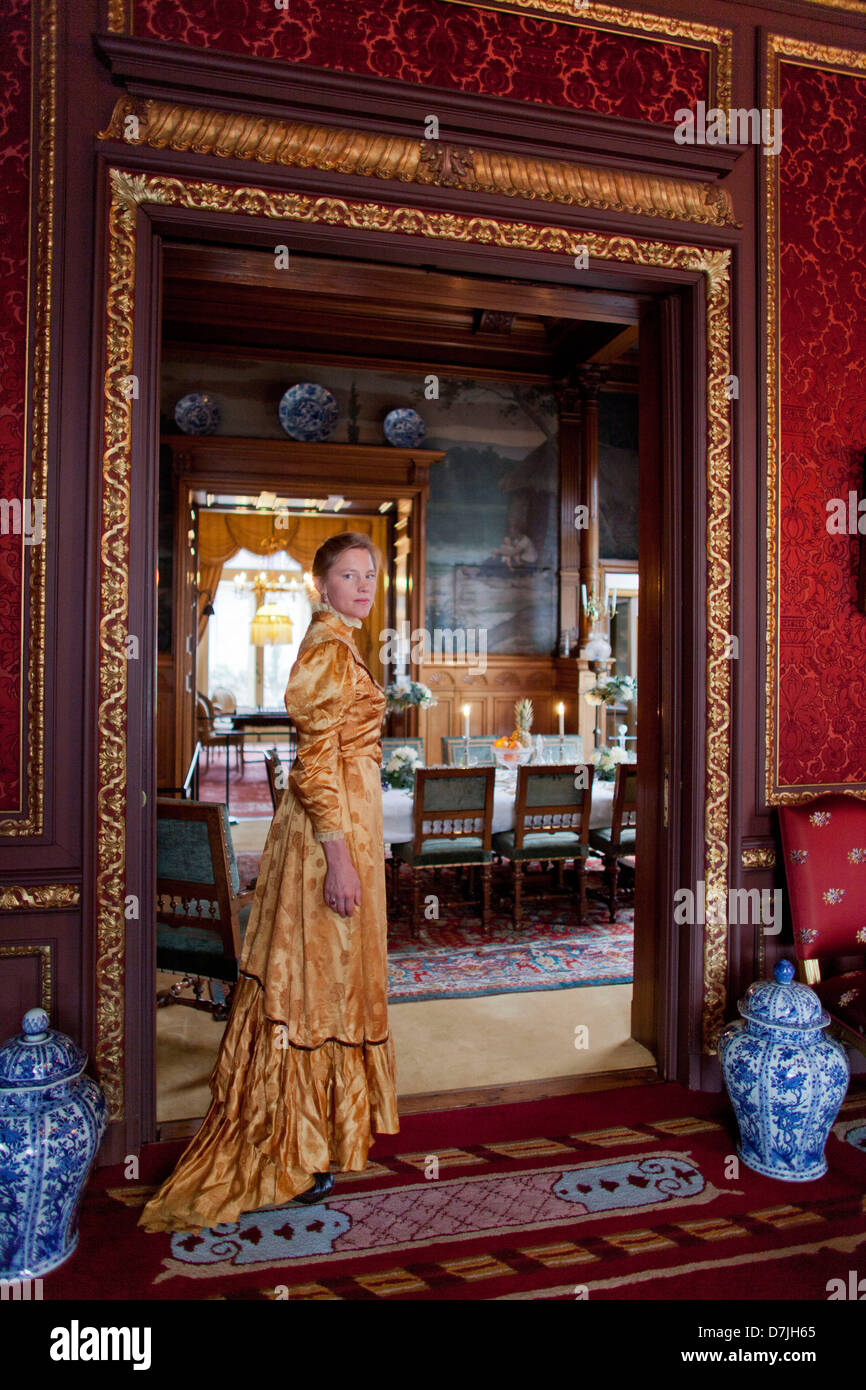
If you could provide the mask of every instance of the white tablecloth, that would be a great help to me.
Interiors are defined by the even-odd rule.
[[[390,788],[382,791],[384,840],[385,844],[395,844],[414,840],[414,809],[412,793],[406,790]],[[595,829],[610,825],[611,821],[614,783],[594,780],[592,790],[590,828]],[[497,779],[494,792],[493,833],[513,828],[514,821],[515,793],[507,792]]]

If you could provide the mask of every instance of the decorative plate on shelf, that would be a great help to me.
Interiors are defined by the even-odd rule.
[[[221,420],[220,408],[215,398],[208,393],[188,393],[175,404],[174,419],[181,431],[187,434],[204,435],[213,434],[217,429]]]
[[[409,448],[417,447],[426,436],[426,426],[422,417],[412,408],[398,408],[393,410],[386,416],[383,426],[385,437],[394,447]]]
[[[306,442],[321,442],[328,439],[335,429],[338,419],[338,407],[334,396],[325,388],[317,384],[308,382],[295,384],[284,393],[279,405],[279,419],[284,430],[295,440]]]

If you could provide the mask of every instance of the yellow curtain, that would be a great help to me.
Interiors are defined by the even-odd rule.
[[[387,522],[384,516],[365,517],[347,516],[342,521],[336,516],[275,517],[271,515],[213,512],[201,509],[198,516],[200,588],[198,615],[198,638],[202,639],[208,620],[202,611],[209,601],[208,594],[215,597],[224,564],[241,549],[266,556],[285,550],[306,572],[311,571],[316,550],[329,537],[352,529],[368,535],[378,547],[385,562],[374,605],[363,627],[357,631],[358,648],[376,678],[382,683],[384,671],[379,656],[381,632],[385,626],[386,598],[384,575],[387,571]],[[285,524],[276,526],[277,519]]]

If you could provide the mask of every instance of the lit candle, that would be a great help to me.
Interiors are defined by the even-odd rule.
[[[561,702],[557,705],[557,709],[559,721],[559,727],[558,734],[561,739],[564,735],[564,703]]]
[[[467,703],[463,705],[464,725],[464,737],[469,738],[470,734],[470,707]]]

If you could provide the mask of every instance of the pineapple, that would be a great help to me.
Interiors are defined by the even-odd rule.
[[[530,699],[522,699],[514,703],[515,726],[512,737],[518,740],[522,747],[532,748],[531,732],[533,716],[533,707]]]

